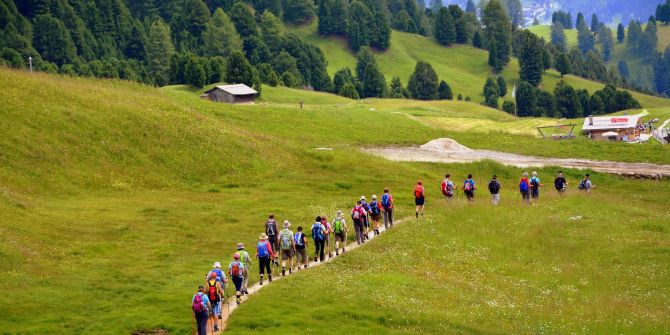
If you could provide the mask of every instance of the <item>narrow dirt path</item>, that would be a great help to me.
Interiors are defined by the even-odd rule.
[[[383,157],[390,160],[399,161],[433,162],[446,163],[469,163],[489,159],[505,165],[523,168],[532,167],[558,166],[576,169],[590,169],[596,171],[628,176],[637,176],[656,179],[670,176],[670,165],[662,165],[647,163],[629,163],[606,161],[597,161],[582,159],[549,158],[529,156],[486,150],[476,150],[468,148],[449,138],[440,138],[419,146],[409,147],[369,148],[363,149],[364,152]]]
[[[228,299],[228,301],[223,303],[222,308],[222,319],[219,325],[221,330],[218,332],[213,332],[213,326],[210,318],[207,330],[208,334],[220,334],[225,330],[230,316],[236,310],[238,306],[235,300],[234,291],[233,294]],[[249,296],[256,294],[262,289],[277,281],[278,281],[291,276],[287,273],[285,277],[275,273],[273,277],[273,282],[267,282],[267,280],[263,286],[258,283],[248,287],[249,295],[242,296],[242,304],[245,303]],[[323,262],[318,262],[310,261],[307,269],[299,270],[302,271],[308,271],[313,268],[326,264],[340,257],[334,255],[330,258],[326,258]],[[364,246],[365,244],[358,245],[354,242],[349,242],[346,248],[345,254]],[[373,233],[369,235],[371,240],[383,234],[386,230],[383,225],[380,228],[380,235],[375,236]],[[404,219],[394,220],[394,227],[409,219],[403,218]],[[228,290],[234,290],[234,286],[230,281],[228,285]],[[330,245],[334,246],[334,242]],[[397,213],[393,212],[395,216]]]

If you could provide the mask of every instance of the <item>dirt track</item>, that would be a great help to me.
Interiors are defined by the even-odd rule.
[[[596,161],[581,159],[544,158],[486,150],[474,150],[466,147],[449,138],[441,138],[429,142],[423,145],[413,147],[367,148],[362,151],[391,160],[400,161],[432,162],[447,163],[468,163],[489,159],[505,165],[523,168],[532,167],[557,166],[576,169],[589,169],[596,171],[628,176],[658,179],[665,177],[670,177],[670,165],[661,165],[646,163],[628,163],[605,161]]]

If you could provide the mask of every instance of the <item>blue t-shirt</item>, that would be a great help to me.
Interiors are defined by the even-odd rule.
[[[464,183],[464,188],[466,184],[470,184],[471,190],[472,191],[476,190],[475,189],[475,184],[474,180],[470,179],[466,179]]]

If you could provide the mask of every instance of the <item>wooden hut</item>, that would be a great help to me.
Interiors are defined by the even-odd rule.
[[[253,103],[258,92],[244,84],[235,84],[231,85],[219,85],[205,92],[201,96],[201,98],[217,102],[232,103],[230,104],[241,103]]]
[[[591,140],[618,141],[626,140],[629,141],[633,141],[639,138],[640,134],[641,115],[625,115],[623,116],[608,116],[598,117],[590,116],[585,118],[582,130]]]

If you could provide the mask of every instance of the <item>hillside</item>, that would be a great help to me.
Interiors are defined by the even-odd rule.
[[[454,165],[395,163],[359,153],[355,147],[421,144],[441,136],[454,136],[467,146],[519,151],[535,137],[522,134],[510,115],[474,104],[444,101],[429,102],[390,100],[353,101],[332,95],[291,89],[264,87],[264,100],[253,106],[231,106],[199,100],[199,91],[181,85],[159,89],[121,81],[72,78],[0,68],[1,98],[4,104],[0,112],[0,267],[0,285],[5,293],[0,299],[0,328],[26,334],[94,333],[99,334],[129,333],[138,329],[165,329],[172,333],[188,333],[191,323],[187,301],[214,260],[225,261],[237,242],[253,243],[267,214],[273,212],[297,224],[308,225],[314,215],[348,207],[359,194],[379,193],[385,185],[394,190],[400,217],[411,209],[410,188],[418,177],[434,183],[448,168],[454,175],[475,174],[481,178],[496,173],[510,186],[518,171],[491,163]],[[667,163],[670,155],[659,153],[659,147],[577,141],[572,143],[575,154],[603,159],[650,160]],[[636,183],[594,173],[599,182],[613,185],[613,189],[594,199],[622,194],[622,189],[643,191],[655,185],[657,197],[637,199],[636,219],[659,212],[657,202],[665,203],[667,184]],[[549,153],[569,154],[559,142],[535,141]],[[666,229],[657,226],[652,215],[649,228],[660,243],[667,243]],[[16,305],[26,291],[40,297],[40,304]],[[449,125],[464,127],[471,123],[481,132],[463,132]],[[507,132],[502,141],[490,138],[502,129]],[[523,122],[525,128],[546,121],[529,119]],[[569,176],[574,181],[581,173],[570,171]],[[306,108],[300,110],[297,100],[304,99]],[[316,147],[331,147],[333,151],[316,151]],[[597,202],[587,202],[582,206],[597,206]],[[542,175],[554,174],[549,168]],[[271,294],[253,299],[268,299]]]
[[[551,43],[551,25],[538,25],[536,26],[531,26],[526,29],[534,33],[539,37],[543,38],[547,43]],[[577,29],[565,29],[566,40],[568,48],[577,47]]]

